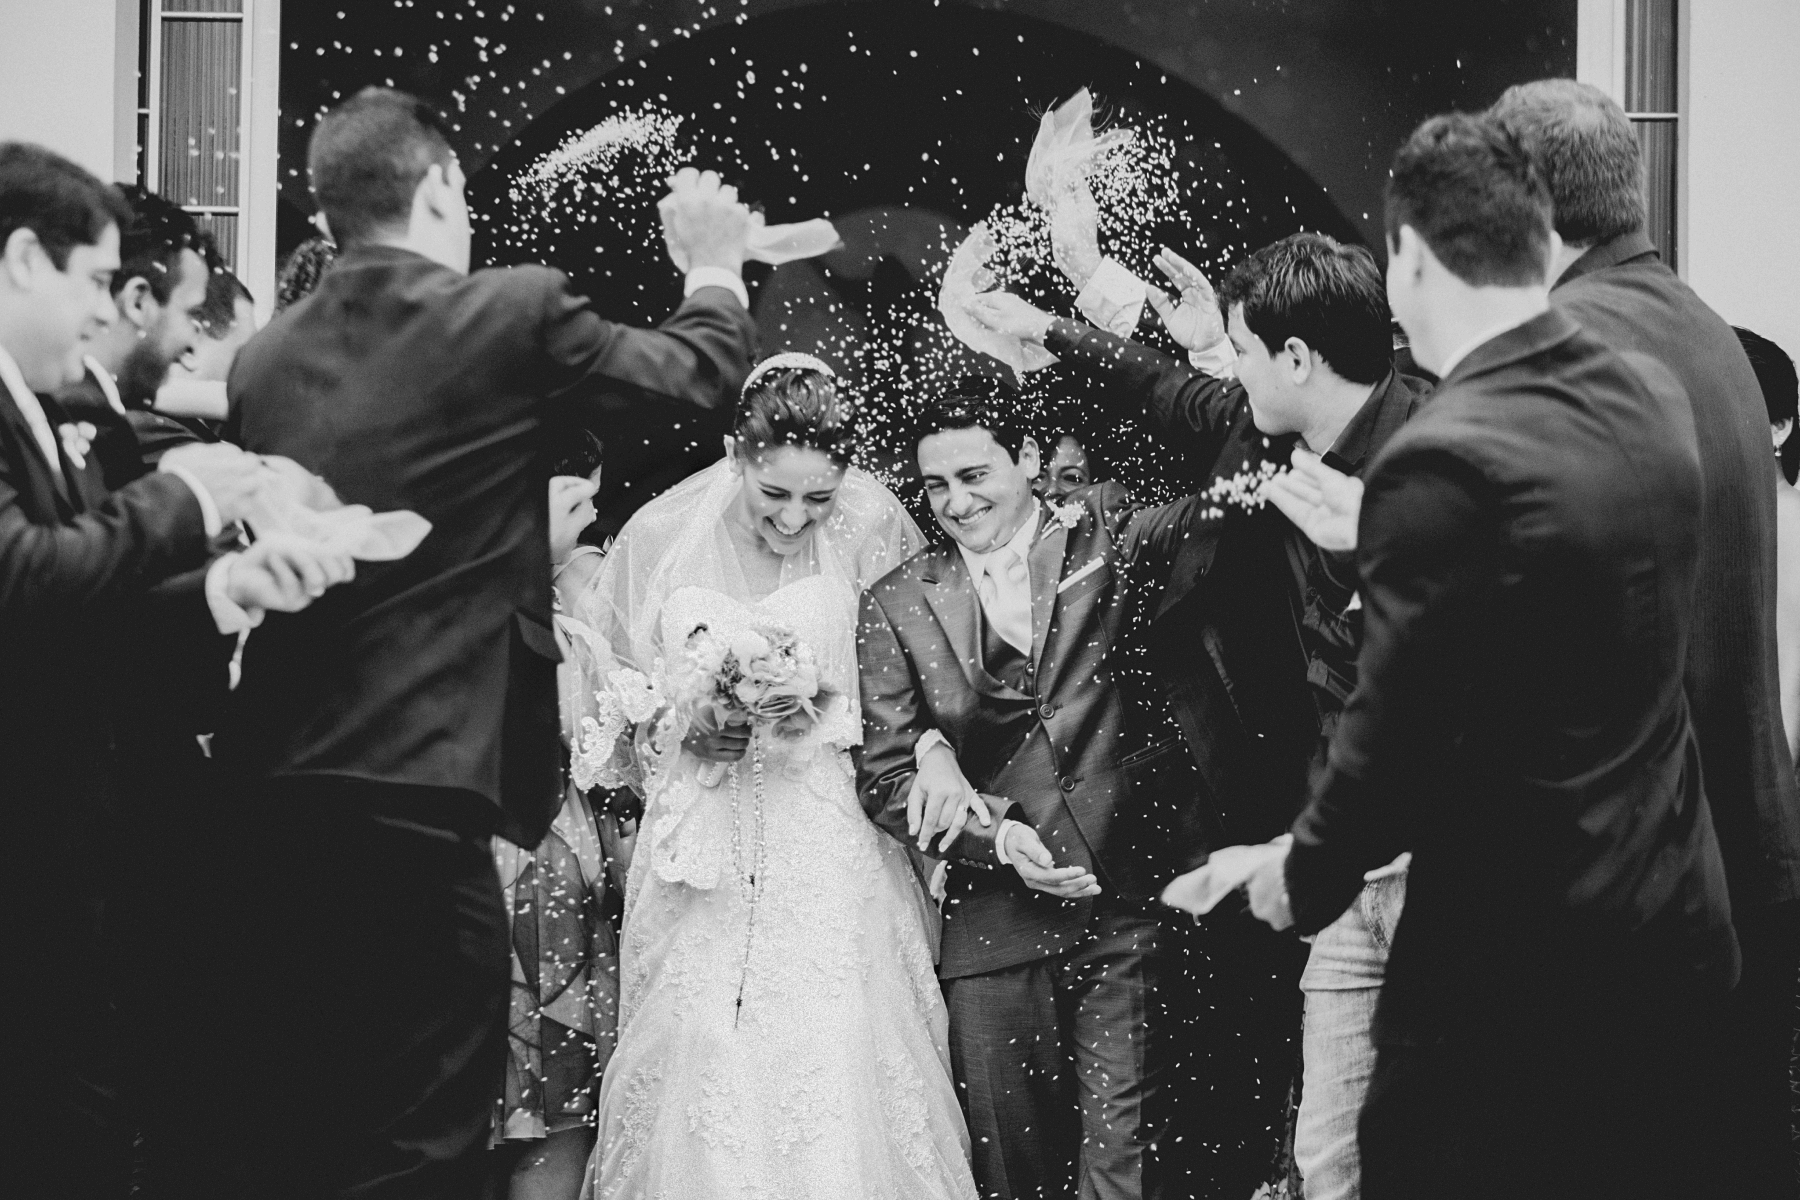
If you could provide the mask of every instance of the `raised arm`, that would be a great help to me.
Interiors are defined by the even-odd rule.
[[[1485,487],[1477,471],[1446,451],[1423,447],[1395,456],[1380,466],[1364,497],[1358,551],[1364,587],[1363,641],[1358,663],[1358,684],[1331,745],[1328,764],[1309,805],[1293,826],[1294,841],[1286,866],[1287,890],[1296,925],[1302,934],[1315,932],[1337,918],[1354,899],[1366,873],[1410,848],[1403,812],[1428,791],[1426,783],[1444,746],[1444,720],[1470,673],[1466,655],[1480,642],[1478,611],[1498,576],[1499,566],[1483,515]]]
[[[1145,420],[1165,444],[1193,458],[1197,467],[1210,467],[1229,438],[1235,416],[1246,400],[1243,388],[1235,380],[1209,375],[1155,350],[1077,321],[1051,316],[1018,297],[996,292],[977,297],[969,309],[973,317],[990,328],[1043,344],[1061,360],[1101,383],[1095,397],[1116,418]]]
[[[722,286],[701,286],[657,329],[634,328],[605,320],[557,274],[554,286],[544,288],[542,330],[552,389],[571,398],[612,408],[625,401],[644,399],[690,405],[705,409],[728,407],[736,398],[754,355],[755,327],[748,311],[733,292]]]

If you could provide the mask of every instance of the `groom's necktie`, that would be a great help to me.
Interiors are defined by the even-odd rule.
[[[979,585],[979,594],[984,614],[995,631],[1008,643],[1028,658],[1032,645],[1032,613],[1029,572],[1025,559],[1013,548],[1005,547],[988,558]]]

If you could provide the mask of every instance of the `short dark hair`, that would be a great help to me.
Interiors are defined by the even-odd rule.
[[[1391,316],[1386,298],[1385,281],[1371,253],[1362,247],[1345,245],[1320,233],[1302,232],[1288,236],[1260,250],[1238,265],[1219,287],[1219,303],[1227,314],[1234,305],[1243,305],[1243,321],[1273,355],[1291,338],[1297,338],[1324,359],[1336,374],[1354,383],[1378,383],[1392,367]]]
[[[131,211],[116,191],[75,163],[37,144],[11,141],[0,143],[0,247],[20,228],[30,228],[59,272],[66,269],[70,252],[76,245],[96,245],[109,225],[124,226],[131,220]]]
[[[282,268],[277,280],[274,312],[278,314],[313,292],[326,272],[335,261],[338,252],[336,244],[322,236],[315,236],[303,242],[292,251]]]
[[[1787,421],[1795,421],[1800,412],[1800,383],[1793,360],[1778,344],[1752,331],[1734,326],[1734,331],[1754,370],[1765,404],[1771,426]],[[1800,427],[1789,434],[1778,453],[1783,472],[1790,484],[1800,475]]]
[[[783,367],[765,372],[746,390],[735,411],[733,432],[750,457],[757,457],[771,447],[794,446],[819,450],[840,466],[850,464],[857,429],[854,408],[833,377],[807,367]]]
[[[973,428],[985,429],[1016,463],[1029,430],[1015,417],[1016,397],[1009,398],[1004,386],[984,376],[969,375],[961,378],[947,391],[926,401],[916,429],[915,446],[926,437],[943,432]]]
[[[216,340],[222,338],[233,329],[237,321],[237,305],[241,302],[254,303],[254,298],[242,282],[229,270],[221,266],[213,270],[209,276],[205,300],[199,314],[199,321],[206,335]]]
[[[1101,470],[1101,459],[1096,450],[1090,443],[1089,438],[1076,430],[1072,425],[1056,424],[1045,426],[1042,439],[1037,439],[1041,462],[1040,473],[1047,471],[1051,460],[1060,446],[1062,441],[1066,439],[1074,442],[1086,458],[1091,475],[1097,479]]]
[[[1411,225],[1449,271],[1471,286],[1523,286],[1545,283],[1553,212],[1549,192],[1517,139],[1495,122],[1479,116],[1454,112],[1428,118],[1412,133],[1395,154],[1386,191],[1385,224],[1390,247],[1397,247],[1400,228]]]
[[[1565,241],[1578,244],[1600,243],[1644,228],[1646,217],[1641,150],[1635,131],[1620,106],[1597,87],[1570,79],[1546,79],[1510,87],[1488,112],[1521,143],[1549,190],[1555,213],[1555,228]]]
[[[344,247],[406,224],[417,188],[433,164],[448,168],[455,159],[444,120],[432,106],[412,95],[392,89],[369,87],[327,113],[313,130],[308,151],[308,167],[313,195],[326,214],[334,240]]]
[[[166,199],[139,186],[117,184],[118,192],[133,215],[121,229],[121,268],[114,276],[112,290],[115,297],[133,278],[144,278],[157,302],[166,304],[178,278],[182,252],[191,250],[200,256],[209,271],[220,265],[218,252],[211,238],[204,234],[192,215]]]

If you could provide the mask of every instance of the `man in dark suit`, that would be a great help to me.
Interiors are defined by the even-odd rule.
[[[58,402],[72,416],[95,425],[94,450],[108,487],[116,489],[154,469],[161,452],[170,446],[202,439],[169,428],[171,421],[150,411],[173,364],[195,349],[200,339],[199,322],[214,269],[223,270],[214,247],[190,214],[163,198],[140,187],[119,185],[118,190],[133,214],[120,236],[121,267],[112,284],[116,316],[108,327],[89,341],[83,376],[58,393]]]
[[[85,434],[49,396],[80,374],[83,339],[101,333],[116,314],[107,286],[118,265],[118,226],[131,216],[113,191],[73,164],[37,146],[0,145],[0,507],[0,660],[6,663],[6,686],[0,689],[0,727],[5,729],[4,791],[14,854],[0,891],[0,959],[7,966],[9,1014],[0,1054],[0,1191],[41,1196],[119,1195],[126,1185],[132,1117],[122,1110],[116,959],[110,951],[118,870],[138,849],[118,837],[137,799],[120,775],[115,749],[119,716],[112,708],[120,626],[153,612],[160,628],[193,641],[227,642],[220,635],[253,622],[261,608],[300,607],[350,568],[279,536],[250,551],[211,559],[211,535],[241,512],[266,470],[233,447],[198,447],[173,455],[163,469],[109,495]]]
[[[1378,270],[1367,251],[1303,232],[1258,251],[1226,281],[1224,310],[1198,270],[1166,250],[1160,259],[1184,286],[1180,311],[1165,305],[1167,323],[1183,330],[1194,366],[1080,322],[1054,317],[1005,292],[979,297],[970,311],[988,327],[1039,343],[1096,380],[1095,397],[1121,418],[1145,420],[1160,440],[1207,480],[1206,492],[1234,476],[1255,476],[1264,463],[1284,466],[1297,447],[1352,475],[1361,471],[1422,401],[1426,386],[1393,370],[1388,310]],[[1355,655],[1354,571],[1346,556],[1324,552],[1274,511],[1233,509],[1197,527],[1183,545],[1167,585],[1154,602],[1150,637],[1154,667],[1229,837],[1261,839],[1285,830],[1306,799],[1306,774],[1350,689],[1346,671]]]
[[[1552,304],[1611,347],[1655,356],[1680,380],[1692,404],[1704,483],[1699,576],[1687,664],[1687,691],[1731,894],[1733,916],[1743,954],[1743,976],[1719,1028],[1720,1091],[1717,1187],[1768,1197],[1797,1196],[1790,1065],[1800,961],[1800,803],[1779,709],[1775,623],[1776,493],[1781,479],[1768,448],[1766,414],[1753,370],[1728,324],[1663,263],[1646,234],[1639,139],[1618,105],[1593,86],[1569,80],[1546,80],[1510,88],[1491,111],[1525,146],[1550,190],[1564,247],[1551,295]]]
[[[1364,873],[1411,849],[1410,883],[1377,1013],[1378,1058],[1360,1129],[1365,1195],[1387,1197],[1691,1196],[1710,1190],[1690,1173],[1697,1028],[1738,971],[1722,865],[1704,794],[1682,680],[1698,554],[1701,478],[1688,402],[1673,377],[1647,356],[1620,357],[1549,305],[1547,271],[1555,242],[1548,194],[1516,140],[1488,119],[1454,114],[1426,121],[1397,153],[1388,192],[1389,297],[1421,364],[1443,379],[1430,404],[1388,444],[1368,476],[1356,544],[1366,619],[1358,682],[1289,853],[1251,880],[1252,909],[1275,925],[1312,933],[1334,920],[1362,887]]]
[[[234,992],[240,1031],[272,1049],[252,1063],[237,1059],[222,1094],[241,1119],[219,1186],[270,1194],[457,1197],[477,1195],[503,1059],[509,946],[488,840],[495,832],[529,848],[542,838],[562,794],[545,492],[556,449],[546,434],[577,416],[593,422],[629,400],[708,408],[729,402],[747,371],[754,333],[739,279],[749,214],[714,177],[684,172],[663,208],[666,236],[689,259],[688,300],[655,332],[609,324],[549,268],[469,272],[470,232],[460,169],[436,113],[404,94],[370,88],[322,118],[308,151],[312,186],[343,254],[312,295],[288,309],[241,350],[230,375],[228,433],[250,450],[287,455],[324,477],[345,501],[420,512],[434,528],[406,561],[365,570],[353,585],[299,620],[273,620],[246,644],[243,682],[216,751],[251,803],[247,887],[256,901]]]
[[[1117,483],[1076,490],[1062,506],[1045,505],[1030,492],[1039,467],[1036,442],[1012,425],[995,399],[967,387],[928,405],[917,457],[933,512],[953,542],[924,550],[881,580],[864,597],[859,636],[865,739],[860,782],[865,806],[878,823],[950,863],[940,966],[950,1016],[952,1057],[975,1144],[974,1171],[984,1196],[1159,1196],[1164,1189],[1151,1148],[1159,1136],[1163,1069],[1148,1040],[1161,960],[1153,890],[1198,850],[1160,777],[1179,749],[1152,745],[1147,723],[1117,686],[1115,645],[1133,611],[1127,579],[1138,570],[1164,571],[1204,505],[1197,496],[1157,510],[1134,506]],[[953,819],[974,789],[988,796],[989,823]]]
[[[1153,293],[1160,316],[1188,357],[1185,362],[1078,322],[1052,318],[1018,298],[997,293],[977,299],[973,314],[990,327],[1046,345],[1066,365],[1094,377],[1094,395],[1119,418],[1141,420],[1215,487],[1232,476],[1310,456],[1348,474],[1360,474],[1421,403],[1427,386],[1393,369],[1391,319],[1380,272],[1368,251],[1302,232],[1252,254],[1227,278],[1218,299],[1201,272],[1167,249],[1156,261],[1181,291],[1179,304]],[[1354,680],[1361,619],[1350,555],[1322,549],[1274,512],[1232,510],[1186,539],[1148,630],[1151,667],[1184,733],[1226,835],[1266,838],[1286,829],[1305,804],[1308,766],[1322,759]],[[1304,1038],[1306,1075],[1295,1132],[1294,1158],[1318,1185],[1355,1176],[1353,1124],[1363,1098],[1356,1065],[1372,1057],[1369,989],[1378,987],[1385,946],[1358,924],[1354,906],[1335,933],[1308,951],[1280,937],[1257,942],[1222,924],[1196,935],[1234,998],[1255,1004],[1249,1022],[1232,1024],[1233,1047],[1280,1063],[1298,1026]],[[1387,871],[1368,885],[1373,901],[1397,908],[1404,871]],[[1220,1005],[1220,994],[1171,996],[1176,1006]],[[1296,982],[1306,998],[1303,1021],[1292,1011]],[[1218,1120],[1195,1099],[1198,1120]],[[1235,1098],[1236,1111],[1256,1113],[1245,1099]],[[1198,1011],[1184,1025],[1206,1029]],[[1260,1123],[1280,1127],[1273,1110]]]

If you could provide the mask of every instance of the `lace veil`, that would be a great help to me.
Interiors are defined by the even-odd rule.
[[[646,505],[629,521],[579,601],[576,615],[594,631],[597,643],[584,708],[593,707],[592,692],[605,688],[615,671],[630,667],[655,680],[663,653],[661,615],[667,599],[683,587],[703,587],[751,603],[755,599],[727,523],[742,480],[725,460],[699,472]],[[894,495],[872,475],[852,467],[845,474],[831,518],[816,527],[805,548],[783,561],[778,588],[814,574],[843,580],[854,596],[925,545],[923,535]],[[856,714],[854,615],[841,625],[836,645],[812,647],[832,687],[842,691]]]

